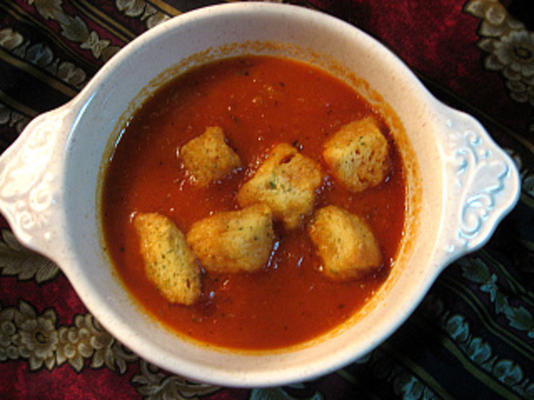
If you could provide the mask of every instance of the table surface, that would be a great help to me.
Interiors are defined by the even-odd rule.
[[[405,61],[434,95],[447,104],[470,113],[482,122],[496,142],[510,153],[521,171],[522,189],[519,203],[502,222],[486,247],[451,264],[437,280],[426,297],[408,321],[382,345],[362,359],[321,378],[284,387],[264,389],[234,389],[194,383],[150,365],[115,340],[91,316],[56,265],[20,245],[4,222],[0,230],[0,399],[236,399],[435,398],[534,398],[534,13],[531,0],[518,1],[476,0],[377,1],[367,0],[312,0],[291,2],[330,13],[372,34]],[[213,1],[161,0],[0,0],[0,145],[3,152],[34,116],[63,104],[76,95],[101,66],[130,40],[163,21]]]

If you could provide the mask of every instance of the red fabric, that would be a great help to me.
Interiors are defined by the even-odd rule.
[[[476,17],[464,12],[465,2],[445,0],[384,2],[371,2],[363,0],[319,1],[311,1],[320,8],[348,21],[377,38],[405,62],[411,69],[422,77],[439,83],[469,103],[475,103],[489,115],[496,116],[504,123],[518,130],[525,130],[524,115],[532,114],[532,108],[527,104],[519,104],[510,99],[500,75],[481,68],[482,58],[485,54],[476,46],[479,39],[477,32],[481,22]]]

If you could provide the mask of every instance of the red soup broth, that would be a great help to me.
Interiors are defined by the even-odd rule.
[[[345,321],[363,306],[387,277],[400,240],[404,222],[405,184],[400,156],[386,125],[363,98],[345,83],[319,69],[297,61],[273,57],[247,56],[220,60],[195,68],[164,86],[145,102],[126,125],[106,172],[103,189],[102,210],[105,241],[116,268],[126,287],[148,312],[172,329],[203,342],[236,349],[273,349],[297,344],[321,335]],[[306,231],[306,220],[301,228],[287,232],[275,223],[276,241],[270,260],[262,270],[253,273],[217,274],[203,272],[201,297],[193,306],[170,304],[146,277],[132,218],[135,212],[158,212],[172,219],[184,235],[194,222],[218,212],[239,209],[235,196],[243,182],[250,178],[272,148],[282,142],[290,143],[323,167],[325,178],[317,193],[315,208],[333,204],[365,218],[378,240],[385,262],[377,272],[364,279],[345,282],[331,281],[321,273],[321,262]],[[379,120],[380,128],[389,141],[393,169],[386,180],[376,187],[354,194],[347,191],[330,176],[321,156],[323,143],[343,125],[372,114]],[[239,154],[243,168],[204,188],[195,187],[180,162],[178,149],[188,141],[201,134],[210,126],[221,126],[229,144]]]

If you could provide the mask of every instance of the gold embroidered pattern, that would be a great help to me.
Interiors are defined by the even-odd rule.
[[[138,385],[136,388],[139,393],[145,396],[144,400],[155,400],[172,399],[185,400],[198,399],[202,396],[206,396],[220,390],[220,387],[202,383],[194,383],[176,375],[166,375],[157,367],[141,359],[140,362],[140,373],[132,377],[132,382]]]
[[[72,325],[56,327],[57,317],[55,309],[48,309],[39,315],[31,304],[21,300],[18,307],[0,308],[0,361],[27,359],[31,370],[38,370],[44,367],[50,370],[67,362],[79,373],[84,369],[86,360],[90,360],[89,368],[99,368],[104,366],[123,375],[127,372],[129,362],[139,362],[141,372],[132,379],[137,391],[147,399],[153,400],[170,398],[177,399],[191,399],[210,394],[221,388],[206,384],[190,382],[176,375],[165,374],[156,367],[149,364],[117,342],[110,334],[101,327],[91,314],[76,315]]]
[[[534,32],[528,31],[524,25],[511,16],[498,0],[471,0],[466,3],[465,11],[483,20],[482,21],[478,33],[483,38],[478,41],[478,47],[488,53],[484,60],[484,66],[489,70],[502,72],[506,85],[510,92],[511,98],[520,103],[528,102],[534,106]]]
[[[43,18],[52,20],[60,25],[61,29],[60,34],[69,40],[79,44],[82,49],[90,50],[94,58],[104,62],[111,58],[121,47],[116,46],[112,46],[110,41],[100,39],[97,33],[89,30],[86,23],[78,16],[67,15],[62,7],[62,0],[27,0],[28,4],[33,5]]]
[[[45,70],[59,79],[64,82],[79,89],[84,85],[87,79],[87,75],[85,71],[70,62],[61,60],[55,57],[52,50],[46,45],[42,43],[32,43],[24,38],[20,33],[9,28],[0,29],[0,47],[8,51],[15,56]]]
[[[169,19],[170,17],[157,9],[153,6],[144,0],[115,0],[115,4],[118,10],[128,17],[135,18],[139,18],[143,21],[145,21],[146,27],[149,29]]]
[[[31,119],[27,117],[12,109],[8,106],[4,104],[0,103],[0,125],[6,125],[11,128],[15,128],[16,133],[19,134]],[[11,142],[2,137],[0,140],[0,145],[2,149],[6,148]]]
[[[1,229],[0,252],[0,271],[2,275],[15,276],[20,280],[28,280],[33,279],[37,283],[42,283],[52,280],[59,274],[59,270],[56,264],[43,256],[24,247],[17,241],[12,232],[7,229]],[[0,117],[2,109],[0,105]]]

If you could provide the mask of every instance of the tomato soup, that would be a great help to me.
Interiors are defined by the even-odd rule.
[[[348,85],[323,71],[304,63],[276,57],[246,56],[219,60],[196,68],[180,76],[160,89],[140,107],[126,125],[109,164],[104,181],[102,211],[105,241],[117,271],[129,291],[149,313],[175,331],[200,341],[228,348],[247,349],[272,349],[298,344],[327,332],[347,320],[363,306],[387,277],[401,237],[404,224],[405,184],[401,159],[388,127],[367,102]],[[239,209],[235,196],[243,183],[251,177],[276,144],[289,143],[322,166],[325,178],[316,193],[315,206],[337,205],[365,219],[377,238],[385,262],[377,272],[363,279],[340,282],[330,280],[321,273],[322,263],[304,226],[290,231],[275,223],[276,240],[269,260],[261,270],[253,273],[221,274],[203,272],[201,298],[190,306],[169,303],[146,277],[132,216],[135,212],[157,212],[170,218],[182,232],[186,233],[194,222],[218,212]],[[358,193],[350,193],[330,175],[321,155],[324,142],[343,125],[370,115],[379,121],[380,129],[388,141],[392,167],[387,179],[377,186]],[[178,157],[180,147],[203,132],[209,126],[221,126],[229,144],[241,158],[242,168],[204,188],[193,185]]]

